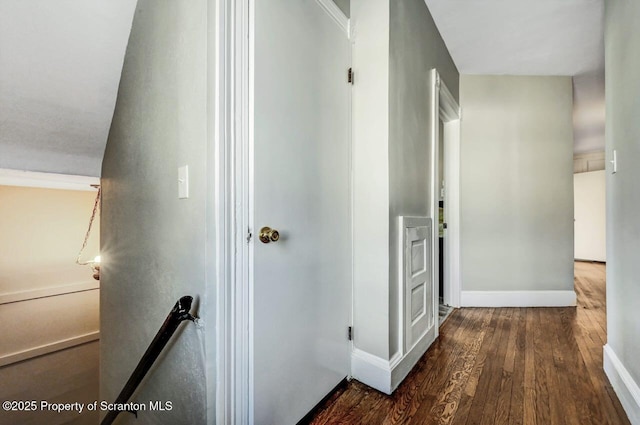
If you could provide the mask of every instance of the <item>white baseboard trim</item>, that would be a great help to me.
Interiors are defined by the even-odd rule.
[[[390,362],[367,352],[354,348],[351,357],[352,362],[351,367],[352,377],[357,380],[373,388],[386,394],[391,394],[391,373]]]
[[[357,380],[373,388],[386,394],[391,395],[408,375],[419,360],[429,347],[429,343],[435,339],[435,327],[433,332],[424,335],[420,339],[407,354],[401,356],[400,352],[396,353],[389,361],[356,348],[352,350],[352,377]]]
[[[640,425],[640,388],[615,353],[609,344],[605,344],[603,351],[603,364],[604,370],[632,425]]]
[[[461,305],[464,307],[564,307],[576,305],[576,295],[574,291],[570,290],[548,290],[544,291],[461,291]]]
[[[59,351],[79,345],[94,341],[99,340],[100,336],[100,331],[96,331],[90,333],[77,336],[32,348],[25,350],[0,356],[0,367],[30,359],[32,358]]]
[[[41,188],[87,191],[95,191],[98,190],[90,185],[100,185],[100,177],[94,177],[48,173],[24,171],[18,170],[0,169],[0,185]]]

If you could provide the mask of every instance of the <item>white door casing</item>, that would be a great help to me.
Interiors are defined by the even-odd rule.
[[[436,182],[439,171],[438,135],[439,131],[439,121],[443,122],[444,133],[443,138],[445,168],[444,169],[445,193],[444,199],[445,211],[444,220],[447,224],[443,248],[444,252],[444,303],[454,307],[460,307],[461,276],[460,271],[460,131],[461,110],[457,102],[441,78],[437,70],[433,68],[431,72],[432,92],[432,115],[431,119],[432,125],[431,143],[432,149],[431,161],[432,171],[432,192],[433,196],[431,213],[434,220],[439,216],[438,207],[438,199],[439,189]],[[438,226],[433,226],[432,259],[437,264],[439,254],[438,239]],[[438,283],[439,273],[438,267],[433,267],[433,280]]]
[[[351,312],[350,135],[350,87],[347,81],[351,46],[344,30],[319,2],[310,1],[272,0],[268,2],[255,1],[253,12],[253,73],[252,84],[253,104],[252,182],[251,253],[253,262],[250,297],[250,423],[265,425],[295,424],[344,378],[350,374],[350,355],[347,334]],[[280,240],[264,244],[257,238],[263,225],[280,231]]]

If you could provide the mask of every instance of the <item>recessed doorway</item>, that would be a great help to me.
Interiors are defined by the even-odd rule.
[[[460,142],[460,111],[458,103],[439,76],[438,72],[434,68],[433,73],[434,104],[433,129],[433,197],[433,216],[438,225],[434,227],[434,254],[433,258],[434,270],[434,281],[438,282],[437,300],[439,315],[439,324],[442,324],[454,308],[460,306],[460,237],[459,222]]]

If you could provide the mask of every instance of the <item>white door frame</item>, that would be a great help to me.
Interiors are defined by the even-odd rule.
[[[444,133],[443,138],[444,153],[445,209],[445,221],[448,225],[444,248],[444,263],[445,267],[443,296],[445,304],[455,307],[460,307],[461,276],[460,269],[460,130],[461,110],[457,102],[441,78],[437,70],[432,68],[431,72],[432,96],[431,163],[432,215],[434,219],[432,243],[432,258],[434,283],[439,281],[439,269],[437,265],[439,257],[439,248],[438,244],[439,232],[438,219],[439,215],[438,204],[440,189],[437,185],[439,170],[439,145],[438,141],[439,121],[443,122]]]
[[[214,278],[208,278],[211,298],[215,297],[215,302],[210,301],[210,305],[215,305],[216,332],[215,345],[207,351],[215,354],[215,359],[208,359],[208,387],[209,423],[247,425],[251,423],[250,367],[251,301],[251,286],[252,258],[249,242],[252,214],[251,180],[253,137],[252,110],[252,66],[251,61],[253,45],[251,26],[253,18],[253,0],[208,0],[209,38],[208,56],[209,78],[208,108],[211,112],[208,131],[211,136],[209,155],[212,166],[208,179],[211,187],[207,196],[215,202],[210,209],[212,227],[206,231],[211,235]]]

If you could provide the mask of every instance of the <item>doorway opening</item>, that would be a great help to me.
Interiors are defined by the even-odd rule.
[[[443,323],[453,309],[460,306],[460,223],[459,211],[460,197],[459,193],[460,177],[460,109],[458,103],[440,77],[436,69],[432,70],[434,112],[432,117],[433,127],[432,191],[433,218],[438,220],[438,226],[433,225],[433,268],[434,282],[438,282],[437,302],[439,315],[439,326]]]
[[[574,260],[579,261],[590,261],[606,263],[606,182],[605,159],[604,151],[590,153],[574,155],[574,173],[573,177],[574,187]]]
[[[602,310],[601,319],[606,322],[606,309],[601,307],[606,304],[606,180],[605,154],[603,150],[584,154],[574,154],[574,172],[573,176],[574,202],[574,289],[576,293],[578,306],[582,305],[592,309]]]
[[[437,140],[438,144],[438,177],[437,186],[438,190],[436,196],[438,200],[438,272],[438,322],[439,326],[443,324],[454,308],[447,303],[451,300],[444,301],[444,284],[446,272],[445,265],[445,243],[447,223],[445,220],[445,209],[448,205],[445,205],[445,184],[444,173],[446,166],[444,159],[445,146],[444,145],[444,122],[440,118],[438,121],[438,136]]]

